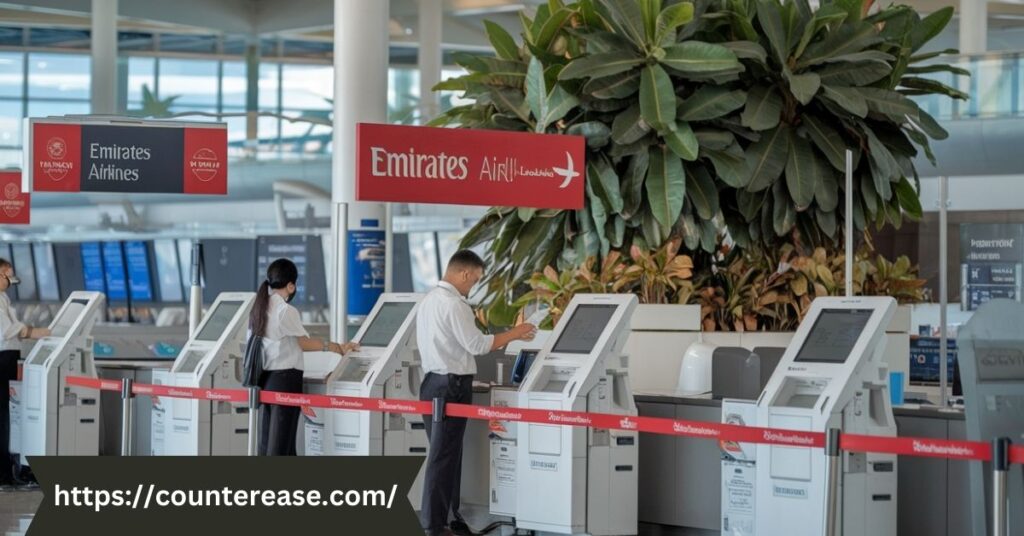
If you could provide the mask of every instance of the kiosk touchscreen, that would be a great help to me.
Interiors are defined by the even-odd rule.
[[[158,376],[154,372],[154,382],[169,386],[196,388],[240,388],[248,320],[255,296],[252,292],[224,292],[218,296],[193,335],[181,350],[170,371]],[[248,408],[226,402],[160,397],[154,401],[153,436],[154,454],[177,455],[243,455],[247,453]]]
[[[415,310],[424,295],[385,293],[378,300],[353,339],[360,344],[360,348],[342,357],[338,365],[325,380],[329,395],[416,400],[420,381],[417,355],[415,351]],[[419,455],[426,452],[427,442],[421,417],[417,415],[389,414],[362,411],[328,410],[324,420],[326,444],[323,452],[333,455]]]
[[[567,534],[618,535],[637,534],[637,492],[638,434],[631,430],[595,430],[566,421],[565,426],[519,423],[516,462],[516,525],[521,529]],[[635,295],[578,294],[573,299],[549,337],[535,356],[518,393],[518,406],[522,408],[619,414],[628,417],[637,414],[628,376],[628,358],[622,351],[629,333],[631,318],[638,302]]]
[[[757,419],[760,426],[781,429],[822,432],[835,427],[846,433],[895,436],[896,430],[888,389],[888,369],[884,359],[885,330],[895,312],[897,302],[887,297],[823,297],[815,300],[757,402]],[[761,535],[817,536],[823,533],[826,507],[826,457],[823,449],[758,444],[756,452],[756,532]],[[843,536],[896,536],[896,455],[845,453],[842,461],[841,494],[838,525]]]
[[[99,392],[66,385],[67,376],[80,376],[97,377],[94,364],[92,330],[104,310],[105,296],[98,292],[75,291],[66,300],[49,327],[51,334],[36,343],[24,363],[23,402],[21,421],[21,457],[37,455],[97,455],[99,443]]]

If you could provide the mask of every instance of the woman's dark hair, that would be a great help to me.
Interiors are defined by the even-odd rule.
[[[289,283],[296,284],[298,277],[298,270],[295,264],[289,259],[282,258],[274,261],[267,268],[266,278],[259,286],[250,315],[250,327],[254,336],[264,336],[266,328],[271,289],[276,290],[286,287]]]

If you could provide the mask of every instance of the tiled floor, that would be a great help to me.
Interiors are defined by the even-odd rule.
[[[31,519],[42,500],[42,493],[37,489],[10,491],[6,490],[0,491],[0,535],[7,536],[23,536],[27,530]]]

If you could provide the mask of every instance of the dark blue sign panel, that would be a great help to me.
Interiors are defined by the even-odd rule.
[[[90,291],[105,292],[105,278],[100,245],[96,242],[87,242],[81,244],[81,250],[82,268],[85,290]]]
[[[384,264],[385,232],[374,230],[355,230],[348,233],[348,314],[357,316],[368,314],[384,290],[385,276]]]
[[[940,383],[940,339],[936,337],[911,337],[910,346],[910,362],[909,381],[916,383]],[[951,385],[954,380],[954,365],[956,361],[957,351],[956,339],[947,339],[947,378]]]
[[[146,302],[153,301],[153,292],[150,271],[148,251],[145,243],[141,241],[129,241],[124,243],[130,293],[132,301]]]
[[[121,242],[104,242],[102,246],[102,252],[108,301],[124,301],[128,298],[126,277]]]
[[[81,191],[128,192],[184,192],[184,140],[181,130],[169,128],[149,128],[97,126],[83,125],[82,130],[82,154]]]
[[[282,236],[262,236],[258,238],[257,253],[257,281],[261,281],[265,278],[267,268],[272,261],[281,258],[288,258],[296,264],[299,274],[294,305],[315,306],[322,306],[327,304],[326,278],[323,255],[322,242],[319,236],[305,235],[286,235]]]

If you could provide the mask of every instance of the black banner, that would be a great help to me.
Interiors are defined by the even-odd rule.
[[[32,457],[29,461],[45,497],[29,528],[28,536],[81,534],[128,535],[238,534],[290,536],[305,533],[415,535],[423,532],[407,495],[424,458],[420,457]]]

